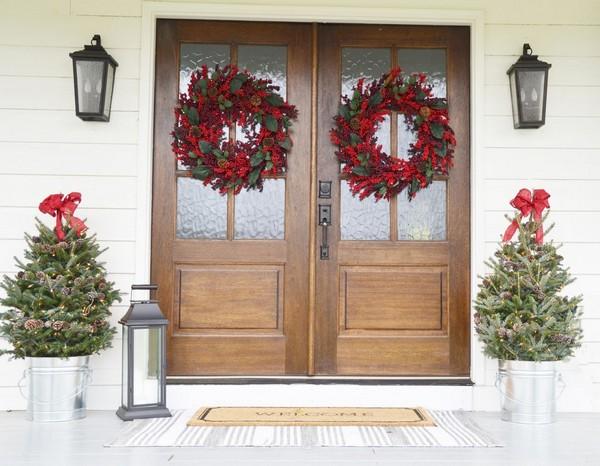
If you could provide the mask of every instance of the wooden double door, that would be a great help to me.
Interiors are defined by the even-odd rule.
[[[169,319],[168,346],[168,374],[174,376],[239,375],[469,376],[469,30],[462,27],[437,27],[159,20],[157,27],[152,243],[152,280],[159,285],[159,302]],[[457,140],[454,167],[448,177],[441,177],[409,203],[404,193],[388,202],[353,198],[341,173],[328,135],[342,94],[347,94],[359,78],[374,79],[398,65],[406,72],[427,72],[436,95],[448,98],[451,121]],[[176,163],[170,147],[178,91],[184,93],[191,73],[204,64],[211,68],[231,63],[272,81],[300,114],[290,133],[294,144],[285,176],[266,180],[264,190],[221,196]],[[415,137],[406,128],[403,116],[391,113],[377,133],[385,151],[402,158]],[[319,226],[319,209],[330,209],[329,227]],[[327,257],[320,255],[325,236],[329,247]],[[231,128],[231,138],[242,133]]]

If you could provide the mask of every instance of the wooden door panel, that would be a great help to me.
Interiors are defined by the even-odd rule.
[[[207,266],[200,268],[178,268],[179,276],[179,329],[227,329],[231,330],[246,329],[277,329],[282,319],[283,309],[283,267],[233,266]]]
[[[168,337],[168,375],[266,375],[307,374],[308,249],[309,245],[308,217],[310,168],[311,64],[311,26],[304,24],[159,20],[157,26],[152,250],[152,279],[159,284],[159,302],[170,321]],[[289,155],[285,183],[278,182],[280,201],[284,203],[283,220],[272,234],[253,236],[255,232],[236,214],[236,198],[230,193],[222,199],[209,191],[203,193],[219,209],[178,208],[178,189],[210,190],[199,182],[178,183],[190,174],[177,165],[170,147],[180,76],[187,77],[203,59],[209,65],[235,63],[243,55],[247,59],[252,50],[279,54],[287,99],[297,107],[299,116],[290,133],[294,145]],[[261,192],[246,198],[238,211],[260,211],[247,203],[261,202]],[[189,203],[200,202],[200,190],[182,197]],[[206,225],[212,212],[219,212],[218,225]],[[235,232],[243,226],[247,228],[241,236]],[[253,239],[235,239],[249,234]],[[187,63],[180,73],[180,63]]]
[[[330,247],[329,260],[316,260],[315,373],[333,375],[413,376],[417,375],[466,376],[469,371],[469,116],[469,30],[461,27],[374,26],[356,25],[320,25],[318,47],[319,132],[317,179],[332,181],[331,207],[334,214],[328,236]],[[416,202],[395,198],[375,204],[370,199],[357,206],[342,190],[347,189],[328,136],[333,109],[338,107],[341,92],[348,92],[359,77],[375,80],[392,66],[439,67],[428,75],[437,81],[434,91],[448,98],[451,123],[458,141],[455,153],[455,164],[448,177],[436,177],[436,191],[418,193]],[[387,126],[381,125],[378,136],[386,152],[398,157],[404,156],[410,140],[401,115],[390,113]],[[355,222],[355,231],[346,222]],[[355,209],[352,215],[343,209]]]
[[[438,267],[428,269],[424,268],[390,267],[386,268],[376,267],[341,267],[340,286],[340,333],[349,330],[383,330],[387,331],[402,330],[441,330],[444,320],[446,301],[446,271]]]

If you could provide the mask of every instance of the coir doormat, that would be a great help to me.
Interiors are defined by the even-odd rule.
[[[435,426],[435,422],[424,408],[412,408],[324,407],[205,407],[199,409],[187,423],[188,426],[414,426]]]

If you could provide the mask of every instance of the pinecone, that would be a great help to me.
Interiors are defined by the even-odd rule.
[[[36,278],[38,278],[40,280],[44,279],[46,275],[45,274],[44,272],[40,271],[39,270],[36,274]]]
[[[66,249],[68,247],[68,243],[64,241],[60,241],[56,246],[61,249]]]
[[[98,294],[94,291],[91,291],[87,293],[87,296],[90,301],[93,301],[98,298]]]
[[[19,279],[23,279],[25,275],[26,274],[22,271],[21,271],[17,273],[17,278]]]
[[[41,242],[41,238],[38,236],[33,236],[31,239],[33,243],[39,243]]]
[[[52,329],[56,331],[59,331],[63,329],[64,325],[64,321],[54,321],[52,324]]]
[[[505,291],[501,292],[500,295],[499,295],[501,299],[509,300],[512,299],[513,295],[510,291]]]
[[[34,330],[43,327],[43,323],[41,320],[37,319],[28,319],[24,324],[24,328],[28,330]]]
[[[71,289],[67,287],[63,287],[65,288],[61,288],[63,289],[61,290],[63,295],[67,296],[71,294]]]

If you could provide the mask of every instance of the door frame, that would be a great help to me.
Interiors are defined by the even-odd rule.
[[[150,278],[152,195],[154,107],[154,74],[157,19],[187,19],[292,22],[318,22],[445,26],[453,25],[470,27],[470,96],[471,108],[470,119],[471,215],[470,222],[471,244],[471,271],[470,282],[471,296],[475,296],[477,291],[477,276],[484,272],[483,261],[485,257],[483,194],[484,157],[475,158],[475,154],[483,154],[484,117],[484,15],[482,10],[463,10],[339,7],[303,6],[299,5],[277,6],[249,4],[238,4],[234,10],[224,4],[142,2],[140,68],[138,148],[137,166],[136,233],[136,265],[135,282],[147,282]],[[471,325],[470,372],[472,381],[478,385],[487,385],[491,383],[486,374],[485,359]],[[471,305],[471,316],[474,311]]]

